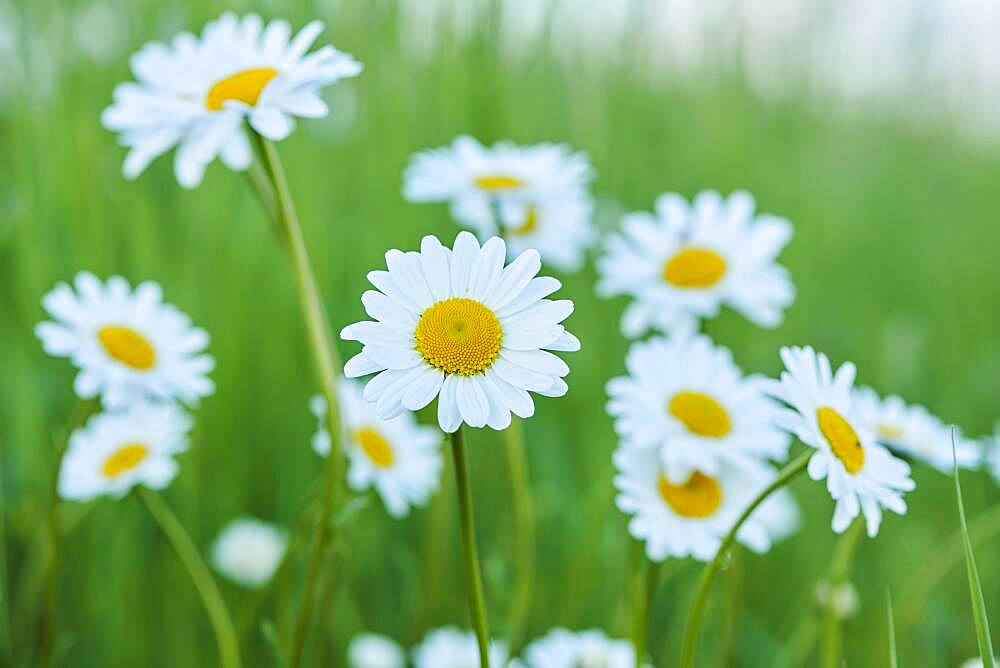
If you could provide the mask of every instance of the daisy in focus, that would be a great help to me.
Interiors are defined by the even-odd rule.
[[[348,647],[348,668],[406,668],[406,655],[402,648],[393,640],[385,636],[368,633],[354,637]]]
[[[272,524],[250,517],[243,517],[232,521],[220,534],[211,548],[212,562],[217,571],[230,580],[245,587],[254,588],[262,586],[270,580],[282,561],[287,545],[287,536],[286,532]]]
[[[506,239],[511,259],[527,249],[536,249],[547,264],[565,271],[575,271],[582,265],[586,251],[597,240],[593,224],[593,201],[588,189],[594,174],[587,155],[572,152],[568,146],[547,143],[521,147],[505,141],[487,148],[471,137],[461,135],[449,146],[423,151],[414,156],[404,175],[404,197],[411,202],[450,202],[452,215],[458,223],[474,230],[481,240],[497,235]]]
[[[656,200],[655,214],[643,212],[628,214],[622,219],[622,233],[609,237],[597,265],[600,276],[598,295],[605,297],[624,295],[633,299],[622,316],[621,328],[625,337],[636,338],[651,328],[666,333],[695,331],[700,319],[716,316],[723,305],[731,307],[755,324],[764,327],[776,327],[783,319],[783,312],[793,301],[795,292],[787,270],[775,260],[792,236],[792,226],[786,219],[767,214],[754,215],[755,201],[749,193],[737,191],[724,200],[716,191],[703,191],[689,204],[682,196],[672,193],[662,195]]]
[[[603,631],[595,629],[577,632],[561,628],[557,628],[526,646],[523,653],[524,668],[635,668],[635,651],[630,641],[609,639]]]
[[[743,376],[728,349],[714,345],[707,336],[658,337],[632,345],[625,360],[629,375],[612,379],[607,387],[610,398],[607,409],[615,421],[615,430],[626,447],[652,448],[659,452],[667,479],[675,483],[684,482],[696,469],[711,476],[717,474],[722,461],[738,466],[748,460],[785,460],[791,440],[786,433],[773,426],[773,416],[779,405],[763,392],[760,378]]]
[[[480,668],[480,661],[478,647],[474,633],[462,631],[454,627],[445,627],[429,632],[424,639],[412,652],[412,660],[415,668]],[[508,650],[505,642],[493,640],[489,647],[489,665],[495,668],[504,668],[508,661]]]
[[[441,439],[440,432],[432,427],[418,425],[414,415],[407,411],[389,420],[379,418],[374,405],[363,399],[361,382],[339,379],[338,393],[345,435],[342,441],[350,462],[347,478],[352,490],[361,491],[374,487],[390,515],[396,518],[406,517],[412,506],[423,506],[438,488],[443,461],[440,450]],[[310,402],[310,408],[319,421],[318,431],[313,438],[313,449],[320,455],[327,456],[331,447],[329,434],[325,429],[327,406],[322,395],[315,395]]]
[[[102,496],[121,498],[138,484],[157,490],[166,488],[180,470],[173,456],[188,449],[188,434],[192,425],[191,417],[172,404],[157,404],[138,402],[128,407],[98,414],[90,418],[85,425],[72,433],[59,471],[58,492],[63,499],[84,502]]]
[[[346,363],[344,373],[349,379],[376,373],[363,390],[364,399],[375,404],[377,415],[386,420],[424,407],[438,397],[438,422],[444,432],[453,433],[462,425],[503,429],[510,425],[512,412],[522,418],[533,416],[534,404],[529,391],[552,397],[564,396],[568,388],[563,379],[570,371],[565,362],[549,351],[577,351],[581,343],[560,324],[574,310],[572,301],[545,299],[561,286],[555,278],[536,277],[542,263],[537,251],[527,250],[505,267],[506,248],[503,239],[494,237],[481,246],[470,232],[460,232],[451,251],[432,236],[423,237],[420,252],[389,251],[386,255],[388,271],[370,271],[368,279],[378,290],[365,292],[361,299],[371,320],[344,327],[341,338],[363,343],[363,350]]]
[[[206,24],[200,37],[184,31],[167,44],[152,41],[131,57],[130,65],[137,82],[122,83],[114,89],[113,104],[101,114],[104,128],[119,133],[121,144],[129,149],[122,169],[127,179],[135,178],[157,157],[176,146],[175,174],[179,184],[190,189],[201,183],[206,166],[218,156],[230,169],[245,170],[251,165],[252,151],[244,123],[268,140],[281,141],[294,130],[294,117],[318,118],[328,115],[328,107],[320,96],[321,89],[341,79],[358,75],[363,67],[350,56],[328,46],[306,54],[322,30],[321,22],[311,22],[293,37],[289,23],[277,19],[265,25],[256,13],[239,17],[229,12]]]
[[[52,356],[68,357],[79,370],[74,383],[75,393],[85,400],[100,395],[106,406],[120,406],[137,399],[178,400],[191,405],[214,392],[214,385],[207,375],[214,367],[213,357],[203,353],[210,339],[205,331],[193,326],[189,318],[174,306],[163,302],[161,288],[154,282],[144,282],[133,290],[124,278],[115,275],[103,283],[91,273],[81,272],[76,275],[73,288],[62,282],[43,298],[42,305],[55,321],[40,322],[35,329],[45,351]]]
[[[856,374],[856,367],[850,362],[842,364],[834,374],[827,356],[808,347],[785,347],[780,352],[786,368],[779,381],[769,381],[768,392],[790,406],[776,413],[776,423],[816,451],[809,460],[807,471],[813,480],[826,479],[828,490],[836,503],[832,526],[836,533],[844,532],[860,512],[864,514],[868,535],[873,538],[878,532],[884,508],[901,515],[907,511],[902,494],[915,488],[908,464],[892,455],[884,446],[878,444],[874,433],[860,421],[852,389]]]

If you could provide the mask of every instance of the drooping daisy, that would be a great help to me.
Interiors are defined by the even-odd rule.
[[[526,646],[522,654],[525,668],[635,668],[635,653],[632,643],[628,641],[610,639],[603,631],[595,629],[575,632],[562,628],[557,628]]]
[[[136,485],[143,485],[152,489],[164,489],[179,472],[174,456],[188,448],[188,435],[192,422],[189,416],[173,404],[137,402],[130,406],[94,415],[85,425],[72,433],[59,473],[58,492],[62,498],[75,501],[86,501],[102,496],[122,497]]]
[[[460,136],[449,146],[420,152],[414,156],[404,175],[404,197],[413,202],[445,201],[450,203],[452,214],[459,223],[473,229],[482,240],[497,235],[506,238],[511,259],[529,248],[539,251],[544,261],[562,270],[573,271],[581,267],[585,252],[597,238],[592,224],[593,202],[588,187],[594,175],[588,157],[582,153],[572,153],[568,146],[547,143],[521,147],[505,141],[488,148],[469,136]]]
[[[864,425],[858,417],[852,390],[857,368],[851,363],[843,363],[834,374],[828,357],[809,348],[787,347],[780,351],[786,368],[779,381],[770,381],[766,386],[771,394],[791,407],[776,413],[776,423],[816,450],[809,461],[808,472],[813,481],[826,478],[828,491],[837,503],[831,526],[836,533],[844,532],[860,511],[864,514],[869,537],[877,535],[884,508],[901,515],[907,511],[901,494],[914,488],[909,465],[893,456],[886,448],[878,444],[873,432]]]
[[[287,545],[287,535],[285,531],[272,524],[250,517],[243,517],[232,521],[220,534],[214,543],[211,550],[212,561],[217,571],[235,583],[252,588],[260,587],[269,581],[282,561]]]
[[[120,142],[130,150],[122,167],[126,178],[135,178],[157,157],[177,145],[174,170],[179,184],[190,189],[200,183],[207,165],[218,156],[230,169],[243,170],[249,167],[253,156],[243,122],[265,137],[277,141],[285,138],[294,129],[294,116],[313,118],[327,116],[328,108],[320,96],[321,89],[343,78],[357,76],[363,67],[351,57],[327,45],[307,55],[307,51],[322,30],[321,22],[311,22],[292,38],[289,24],[279,19],[265,25],[256,13],[238,17],[229,11],[205,26],[200,37],[184,31],[176,36],[169,45],[152,41],[131,57],[130,66],[137,81],[120,84],[114,91],[114,103],[101,115],[104,128],[120,133]]]
[[[899,396],[891,395],[882,399],[870,386],[855,389],[854,400],[856,414],[860,423],[875,435],[875,439],[897,454],[913,457],[950,476],[956,459],[959,467],[970,469],[978,467],[981,457],[978,444],[961,436],[956,430],[954,458],[952,444],[952,429],[921,405],[909,405]]]
[[[118,406],[136,399],[179,400],[191,405],[214,391],[214,385],[207,375],[214,366],[213,357],[203,353],[210,339],[205,331],[193,326],[188,316],[172,305],[163,302],[160,286],[152,282],[141,283],[133,290],[124,278],[114,275],[105,284],[87,271],[75,276],[76,293],[68,284],[60,283],[43,298],[43,306],[56,321],[37,324],[35,331],[47,353],[68,358],[80,369],[74,384],[75,392],[82,398],[101,396],[106,405]]]
[[[675,483],[684,482],[695,469],[714,476],[722,460],[738,466],[749,459],[786,459],[790,442],[790,436],[773,426],[773,417],[778,405],[763,392],[760,377],[743,377],[728,349],[714,345],[707,336],[686,336],[659,337],[632,345],[625,361],[630,375],[612,379],[608,384],[608,411],[615,419],[615,429],[624,444],[629,447],[654,448],[659,452],[668,480]]]
[[[368,633],[364,633],[353,638],[348,648],[348,668],[406,668],[406,655],[402,648],[393,640],[385,636]]]
[[[413,413],[406,411],[394,418],[386,420],[379,417],[373,405],[363,399],[361,382],[341,379],[337,385],[344,431],[344,447],[350,461],[348,484],[358,492],[374,486],[390,515],[397,518],[407,516],[411,506],[423,506],[438,488],[443,461],[440,450],[441,435],[436,428],[418,425]],[[327,405],[322,395],[315,395],[309,403],[319,422],[318,432],[313,436],[313,448],[325,457],[330,452],[330,439],[325,427]]]
[[[477,641],[474,633],[466,632],[454,627],[445,627],[429,632],[424,639],[412,652],[413,668],[479,668],[480,662]],[[495,668],[502,668],[508,664],[508,650],[505,642],[494,640],[489,645],[489,664]]]
[[[776,258],[792,236],[792,228],[788,220],[767,214],[754,215],[755,202],[749,193],[737,191],[724,200],[716,191],[704,191],[696,196],[691,204],[677,194],[664,194],[657,199],[655,215],[643,212],[627,214],[622,221],[622,234],[608,237],[605,254],[597,263],[601,276],[597,293],[606,297],[625,295],[634,299],[624,312],[621,325],[624,335],[635,338],[651,327],[666,333],[695,330],[699,319],[717,316],[722,305],[728,305],[756,324],[765,327],[775,327],[783,320],[783,312],[794,300],[794,289],[786,269],[776,263]]]
[[[724,537],[750,502],[774,479],[775,471],[766,465],[748,461],[737,467],[722,461],[715,476],[696,471],[680,484],[670,483],[654,449],[619,447],[612,455],[617,472],[614,483],[619,492],[616,502],[619,509],[631,516],[629,531],[636,539],[645,541],[647,555],[653,561],[691,556],[704,562],[714,558]],[[798,511],[788,494],[771,495],[746,522],[737,534],[737,540],[756,552],[766,552],[774,542],[790,534],[798,525]]]
[[[455,432],[463,422],[473,427],[507,428],[512,412],[523,419],[532,415],[535,407],[528,391],[554,397],[565,395],[568,365],[550,351],[576,351],[580,342],[560,324],[573,310],[572,301],[545,299],[561,286],[555,278],[535,277],[541,266],[538,252],[529,249],[504,268],[505,241],[494,237],[481,246],[469,232],[460,232],[451,251],[432,236],[423,237],[420,252],[389,251],[386,255],[388,271],[372,271],[367,276],[379,291],[368,291],[361,297],[367,312],[374,320],[349,325],[341,333],[342,339],[360,341],[365,347],[345,365],[345,376],[356,377],[378,373],[365,387],[364,399],[376,403],[376,410],[383,419],[391,419],[406,410],[420,410],[438,396],[438,419],[442,430]]]

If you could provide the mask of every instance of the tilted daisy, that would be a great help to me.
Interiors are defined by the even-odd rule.
[[[606,297],[625,295],[634,299],[623,314],[621,326],[626,337],[637,337],[651,327],[665,333],[696,330],[698,320],[716,316],[723,304],[732,307],[758,326],[773,327],[781,323],[784,311],[794,299],[794,289],[786,269],[776,263],[776,258],[792,236],[792,227],[786,219],[766,214],[754,215],[755,203],[750,193],[739,191],[724,199],[715,191],[704,191],[696,196],[691,204],[678,194],[668,193],[657,198],[655,215],[643,212],[627,214],[622,221],[622,232],[607,239],[605,253],[598,261],[599,274],[598,293]]]
[[[632,643],[628,641],[610,639],[603,631],[595,629],[575,632],[562,628],[558,628],[527,645],[522,653],[525,668],[635,668],[635,653]]]
[[[979,446],[956,431],[954,455],[952,445],[952,428],[922,406],[907,404],[900,396],[892,395],[882,398],[870,386],[856,389],[853,398],[858,421],[875,436],[876,440],[898,455],[912,457],[929,465],[950,476],[956,459],[959,467],[970,469],[978,467],[981,458]]]
[[[545,299],[561,286],[555,278],[535,277],[541,266],[538,252],[528,249],[505,267],[505,242],[495,236],[481,247],[470,232],[460,232],[451,251],[432,236],[423,237],[420,252],[389,251],[386,255],[388,271],[372,271],[367,278],[379,290],[366,292],[361,299],[373,320],[350,325],[341,332],[342,339],[360,341],[364,349],[345,364],[345,376],[356,377],[377,373],[365,386],[364,399],[375,403],[378,415],[388,420],[408,410],[420,410],[438,396],[438,421],[444,432],[454,433],[463,422],[473,427],[507,428],[512,412],[522,418],[530,417],[535,409],[529,391],[552,397],[563,396],[568,388],[563,379],[570,371],[565,362],[549,351],[577,351],[580,342],[560,324],[573,310],[572,301]]]
[[[480,664],[478,647],[475,636],[472,632],[466,632],[454,627],[446,627],[430,631],[424,639],[412,652],[412,660],[415,668],[479,668]],[[508,661],[508,650],[505,642],[493,640],[489,647],[489,665],[495,668],[504,668]]]
[[[375,405],[363,400],[361,383],[341,378],[337,386],[344,431],[344,447],[350,461],[347,478],[350,486],[357,491],[375,488],[390,515],[400,519],[408,514],[411,506],[423,506],[438,488],[443,461],[440,449],[441,435],[434,427],[420,426],[411,412],[406,411],[391,419],[382,419],[377,415]],[[327,406],[322,395],[315,395],[309,403],[319,422],[318,432],[313,436],[313,448],[325,457],[330,451],[330,435],[325,429]]]
[[[190,417],[175,405],[138,402],[126,408],[98,414],[90,418],[86,424],[72,433],[59,471],[58,492],[62,498],[75,501],[87,501],[100,496],[122,497],[136,485],[143,485],[152,489],[164,489],[178,473],[178,466],[173,457],[188,448],[188,433],[192,425]]]
[[[364,633],[353,638],[348,647],[348,668],[406,668],[406,655],[398,643],[388,637],[376,634]]]
[[[326,116],[329,109],[320,96],[321,89],[343,78],[357,76],[363,67],[352,58],[328,45],[306,54],[322,29],[321,22],[311,22],[292,38],[290,24],[279,19],[265,25],[255,13],[240,17],[228,12],[205,25],[200,37],[184,31],[167,44],[152,41],[131,57],[130,65],[137,82],[122,83],[114,89],[114,103],[101,115],[104,128],[120,133],[120,142],[129,149],[123,169],[126,178],[135,178],[157,157],[177,145],[174,174],[183,187],[195,187],[201,182],[206,166],[218,156],[230,168],[241,171],[249,167],[253,157],[244,122],[267,139],[282,140],[293,131],[295,116],[313,118]]]
[[[707,336],[686,336],[659,337],[632,345],[625,360],[629,375],[612,379],[607,387],[610,398],[607,409],[615,419],[615,428],[623,444],[630,447],[653,448],[659,452],[668,480],[675,483],[683,482],[696,470],[715,476],[720,462],[727,461],[737,466],[748,460],[786,459],[790,437],[772,424],[778,405],[762,391],[762,378],[743,376],[728,349],[714,345]]]
[[[287,533],[275,525],[250,517],[243,517],[232,521],[220,534],[211,548],[212,562],[217,571],[232,581],[243,586],[253,588],[262,586],[269,581],[282,561],[287,545]]]
[[[80,370],[73,385],[77,395],[86,399],[100,395],[106,405],[117,406],[138,399],[178,400],[192,405],[214,391],[214,385],[207,375],[214,366],[213,357],[203,353],[210,339],[205,331],[193,326],[188,316],[172,305],[163,302],[161,288],[154,282],[143,282],[133,290],[124,278],[114,275],[105,284],[89,272],[80,272],[74,279],[75,290],[62,282],[43,298],[43,306],[56,321],[39,323],[35,330],[47,354],[69,358]]]
[[[864,513],[869,537],[877,535],[884,508],[905,515],[906,505],[901,494],[914,488],[909,465],[878,444],[874,433],[859,420],[852,390],[857,370],[852,363],[843,363],[834,374],[827,356],[809,347],[786,347],[780,351],[786,370],[782,372],[780,381],[769,381],[768,392],[790,406],[776,413],[776,423],[816,451],[809,460],[807,471],[813,480],[827,479],[827,487],[836,504],[832,525],[836,533],[844,532],[860,512]]]

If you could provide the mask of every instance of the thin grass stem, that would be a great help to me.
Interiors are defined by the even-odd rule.
[[[522,421],[515,416],[511,424],[503,433],[512,493],[512,506],[515,534],[516,570],[511,607],[508,622],[508,640],[512,652],[516,653],[520,646],[531,605],[535,579],[535,527],[534,506],[526,457]]]
[[[837,590],[848,581],[850,567],[860,539],[864,532],[864,519],[859,516],[838,540],[831,563],[829,579],[829,598],[824,614],[824,630],[822,648],[822,665],[826,668],[840,668],[842,647],[841,638],[841,612],[836,608]]]

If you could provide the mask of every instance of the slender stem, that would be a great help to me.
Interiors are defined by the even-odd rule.
[[[515,416],[511,424],[503,433],[512,490],[512,508],[514,516],[517,570],[513,590],[513,599],[508,624],[508,641],[513,653],[517,652],[531,606],[535,569],[535,532],[534,507],[525,452],[522,421]]]
[[[836,606],[837,590],[847,582],[852,560],[864,528],[864,519],[859,516],[838,540],[831,563],[829,582],[829,597],[824,615],[824,630],[822,650],[823,660],[822,665],[826,668],[839,668],[841,664],[841,630],[840,626],[841,616]]]
[[[238,668],[241,664],[238,644],[234,628],[224,601],[212,575],[202,558],[195,544],[179,520],[159,494],[145,488],[138,487],[138,495],[158,524],[191,578],[194,585],[200,596],[213,628],[220,657],[220,663],[223,668]]]
[[[714,576],[734,544],[738,531],[757,508],[774,492],[805,471],[813,451],[807,451],[781,469],[774,481],[763,490],[746,509],[723,539],[716,555],[703,571],[698,586],[685,633],[680,664],[682,668],[691,668],[694,664],[700,622]]]
[[[645,664],[647,649],[650,610],[654,594],[660,578],[661,562],[649,562],[643,555],[636,570],[633,598],[632,639],[635,654],[635,668],[642,668]]]
[[[469,608],[478,644],[481,668],[490,668],[489,659],[489,637],[487,617],[480,565],[476,545],[475,524],[462,426],[451,435],[451,441],[456,480],[456,488],[459,506]]]
[[[10,624],[10,594],[8,584],[8,574],[6,550],[6,508],[5,487],[3,483],[3,471],[7,469],[0,464],[0,658],[11,659],[12,649],[12,638]]]

